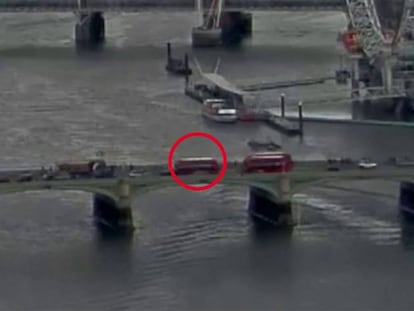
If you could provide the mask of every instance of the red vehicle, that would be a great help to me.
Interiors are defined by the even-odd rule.
[[[174,163],[174,169],[176,174],[185,175],[192,174],[198,172],[205,172],[211,174],[216,174],[220,171],[220,166],[217,160],[213,158],[207,157],[199,157],[197,158],[184,158],[179,160]]]
[[[80,176],[90,175],[106,166],[105,162],[102,160],[89,160],[91,161],[77,162],[68,162],[58,163],[56,166],[58,171],[65,172],[66,172],[73,177]]]
[[[288,172],[293,169],[293,162],[290,155],[284,152],[262,152],[260,153],[256,153],[248,156],[244,159],[242,167],[243,172],[248,173],[277,173]]]
[[[358,34],[356,31],[350,30],[352,31],[346,31],[342,33],[341,38],[342,36],[342,41],[345,47],[348,51],[353,53],[357,53],[362,51],[362,48]]]

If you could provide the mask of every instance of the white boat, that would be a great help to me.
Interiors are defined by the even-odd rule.
[[[358,163],[359,168],[364,169],[373,169],[377,167],[377,164],[376,163],[371,161],[368,159],[362,159],[359,163],[359,165]]]
[[[216,122],[228,123],[232,123],[236,122],[238,118],[236,109],[228,106],[226,100],[222,99],[207,99],[203,101],[202,110],[202,116],[208,119],[212,120]]]

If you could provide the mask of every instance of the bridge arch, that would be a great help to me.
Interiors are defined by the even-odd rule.
[[[277,195],[277,180],[275,180],[274,188],[273,189],[269,183],[259,182],[252,182],[241,180],[225,180],[220,183],[220,185],[231,186],[242,186],[246,187],[253,186],[261,188],[273,194],[273,195]],[[163,188],[182,188],[174,182],[169,181],[161,183],[144,186],[137,186],[139,187],[131,186],[134,188],[131,192],[133,198],[148,193],[159,190]]]
[[[278,191],[278,179],[275,179],[274,183],[270,182],[266,183],[260,182],[253,182],[239,178],[237,179],[225,180],[219,184],[226,186],[234,186],[247,187],[249,192],[248,205],[248,213],[250,217],[259,222],[264,220],[278,226],[288,227],[291,228],[294,222],[293,219],[290,201],[281,201]],[[140,188],[132,192],[134,197],[162,189],[168,188],[170,189],[174,188],[177,189],[182,188],[177,184],[171,181],[158,184],[155,184]]]
[[[364,177],[358,176],[351,176],[341,175],[325,177],[308,175],[310,176],[292,176],[286,175],[286,177],[290,179],[291,186],[290,188],[291,196],[300,192],[307,188],[317,185],[320,186],[334,181],[343,180],[366,179],[381,179],[381,176],[368,176]],[[275,177],[271,179],[271,175],[267,175],[270,177],[260,181],[254,181],[247,179],[239,178],[239,175],[229,179],[224,178],[219,185],[237,186],[248,187],[252,186],[264,190],[277,197],[279,194],[279,183],[281,179],[281,175],[272,175]],[[137,186],[132,184],[131,194],[133,198],[151,192],[164,188],[180,188],[180,186],[172,180],[165,180],[158,183]],[[198,182],[199,185],[204,182]]]
[[[79,191],[92,194],[92,206],[94,223],[101,231],[106,232],[126,233],[130,234],[135,229],[132,213],[131,204],[136,197],[147,193],[165,188],[180,188],[180,186],[171,180],[155,183],[145,185],[141,183],[131,183],[130,196],[125,206],[117,191],[118,181],[113,179],[104,184],[101,180],[89,180],[90,185],[82,181],[52,182],[48,183],[44,182],[30,182],[3,184],[0,188],[0,194],[14,194],[31,192],[58,191]],[[275,198],[271,204],[277,204],[277,193],[269,185],[262,183],[252,183],[247,181],[231,179],[224,182],[223,185],[231,185],[247,187],[252,186],[259,188],[263,191],[270,194],[268,197]],[[96,182],[95,186],[92,182]]]

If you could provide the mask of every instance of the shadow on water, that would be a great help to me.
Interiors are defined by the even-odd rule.
[[[116,233],[112,231],[106,230],[104,230],[96,228],[95,231],[94,239],[96,243],[99,243],[103,245],[121,245],[128,246],[128,247],[132,244],[134,239],[134,235],[133,233],[129,234],[125,233]]]
[[[413,216],[409,217],[400,215],[401,235],[401,242],[404,248],[408,250],[414,250],[414,218]]]
[[[264,222],[260,222],[252,221],[249,232],[252,240],[259,245],[272,245],[276,243],[279,244],[285,244],[290,242],[294,228],[292,226],[284,227],[275,226]]]
[[[99,44],[95,44],[81,45],[75,45],[74,50],[75,48],[76,55],[82,57],[97,57],[95,56],[105,52],[105,44],[103,43]]]
[[[250,244],[246,250],[249,261],[249,281],[257,282],[257,284],[266,284],[273,287],[280,282],[288,286],[294,275],[294,270],[292,265],[294,252],[292,234],[292,230],[275,226],[256,223],[252,223],[249,230]],[[277,276],[277,280],[275,283],[275,276]]]
[[[92,265],[91,269],[94,273],[107,276],[114,279],[120,279],[129,280],[131,272],[134,268],[133,251],[134,241],[133,237],[126,237],[111,235],[103,235],[99,233],[96,233],[92,242],[90,253]]]
[[[356,102],[352,104],[352,119],[356,120],[389,121],[410,122],[414,122],[414,114],[413,103],[410,102],[410,100],[402,98],[397,98],[391,102],[387,101],[380,101],[372,102],[366,101],[360,102]]]

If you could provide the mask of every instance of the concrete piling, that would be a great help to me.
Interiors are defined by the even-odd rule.
[[[303,133],[303,108],[302,101],[299,101],[298,106],[298,114],[299,128],[300,134],[302,137]]]
[[[281,117],[284,118],[285,116],[285,95],[283,92],[280,96],[280,103],[281,113]]]

